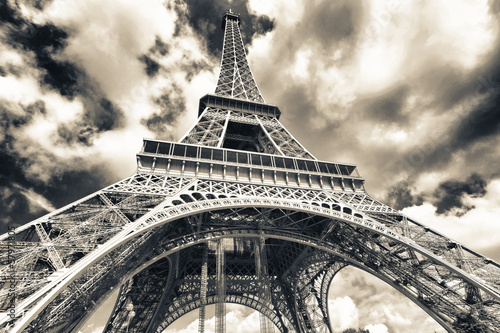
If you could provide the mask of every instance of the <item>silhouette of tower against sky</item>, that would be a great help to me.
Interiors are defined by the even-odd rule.
[[[137,158],[137,173],[123,180],[1,236],[1,303],[0,332],[77,332],[91,315],[118,289],[119,294],[104,332],[161,332],[184,314],[199,308],[199,332],[205,331],[206,306],[215,305],[216,332],[225,332],[226,303],[242,304],[259,312],[261,332],[331,332],[327,298],[330,283],[337,272],[350,264],[386,282],[425,311],[449,332],[460,331],[457,324],[466,321],[494,332],[500,327],[500,265],[369,196],[355,165],[318,160],[291,135],[279,121],[281,113],[277,106],[265,102],[250,70],[241,36],[239,15],[228,10],[223,17],[224,41],[220,72],[215,91],[200,98],[197,122],[178,142],[145,139]]]

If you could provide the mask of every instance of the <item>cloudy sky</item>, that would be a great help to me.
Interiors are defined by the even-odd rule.
[[[266,101],[281,107],[283,124],[320,160],[356,163],[372,196],[500,262],[500,104],[500,67],[499,0],[334,0],[232,0],[233,11],[241,13],[243,35],[253,73]],[[177,141],[196,119],[199,97],[214,92],[222,46],[221,17],[228,6],[227,0],[79,0],[3,0],[0,5],[0,231],[5,231],[8,225],[20,225],[134,173],[136,155],[144,137]],[[337,329],[369,326],[372,332],[408,332],[412,322],[425,322],[416,311],[381,304],[381,300],[397,297],[377,282],[353,270],[342,273],[333,284],[350,288],[332,287],[331,307],[350,313],[341,317],[352,321],[335,323]],[[246,310],[236,309],[231,313],[244,319],[252,315]],[[367,310],[376,303],[377,309],[371,318]]]

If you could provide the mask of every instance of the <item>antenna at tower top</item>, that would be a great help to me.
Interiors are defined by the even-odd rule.
[[[227,9],[223,17],[221,26],[222,30],[225,30],[226,22],[227,19],[235,21],[239,24],[240,22],[239,14],[232,11],[231,7],[229,7],[228,11]]]

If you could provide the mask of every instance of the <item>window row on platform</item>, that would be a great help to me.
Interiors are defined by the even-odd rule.
[[[299,171],[323,173],[355,177],[359,177],[355,165],[350,165],[326,162],[315,160],[294,158],[267,154],[248,152],[219,148],[209,147],[179,143],[145,140],[143,148],[144,153],[160,154],[162,155],[216,161],[220,161],[226,163],[232,163],[243,164],[256,167],[268,167]]]

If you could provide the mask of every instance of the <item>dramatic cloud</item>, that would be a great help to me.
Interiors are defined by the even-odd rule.
[[[329,294],[329,308],[334,332],[341,332],[347,328],[363,328],[375,333],[382,332],[400,333],[437,332],[446,332],[441,327],[416,305],[385,283],[367,273],[351,267],[347,267],[341,270],[333,279]]]
[[[418,205],[423,203],[423,198],[420,196],[415,196],[412,192],[415,190],[410,186],[409,181],[401,181],[401,182],[390,188],[385,201],[389,205],[394,208],[400,210],[404,208],[413,206],[414,205]]]
[[[472,198],[483,197],[486,193],[486,182],[477,174],[473,174],[464,181],[447,181],[439,185],[434,194],[437,199],[436,210],[436,214],[442,214],[453,213],[456,215],[460,216],[471,210],[475,206],[470,206],[464,203],[462,200],[465,194]]]
[[[186,5],[153,1],[143,4],[126,1],[86,1],[77,4],[59,0],[33,5],[29,2],[6,2],[1,11],[0,39],[4,46],[0,52],[0,142],[2,190],[13,208],[12,213],[2,217],[2,230],[10,223],[21,224],[38,215],[21,213],[29,200],[15,185],[40,193],[50,205],[44,207],[61,206],[133,173],[135,166],[135,154],[140,148],[143,136],[177,140],[196,118],[196,112],[186,112],[197,108],[197,99],[215,85],[215,71],[218,65],[213,56],[207,56],[203,48],[204,39],[185,24],[181,31],[175,31],[175,23],[190,14]]]
[[[246,1],[215,1],[193,0],[187,0],[186,3],[188,7],[187,22],[197,33],[201,34],[206,42],[206,46],[209,52],[216,57],[219,63],[222,52],[222,47],[224,35],[220,25],[220,19],[230,5],[233,11],[245,18],[245,24],[240,25],[241,34],[244,43],[247,47],[255,36],[266,34],[274,28],[274,22],[264,15],[255,15],[251,12],[249,12]]]
[[[437,208],[430,203],[426,202],[423,204],[403,209],[403,213],[425,223],[432,228],[496,261],[499,261],[500,246],[497,235],[500,233],[500,225],[498,222],[498,217],[500,213],[500,180],[496,180],[489,183],[485,189],[481,189],[481,185],[474,184],[473,177],[472,178],[472,184],[467,185],[464,183],[460,184],[469,191],[473,190],[480,193],[487,192],[484,196],[472,196],[463,191],[459,198],[465,207],[472,207],[461,216],[457,216],[452,214],[444,215],[438,215],[436,212]]]
[[[275,29],[264,36],[255,39],[248,55],[257,80],[267,100],[280,106],[284,110],[283,121],[306,146],[321,159],[356,162],[367,179],[367,189],[376,196],[383,197],[392,186],[405,180],[415,186],[415,194],[434,191],[437,184],[450,179],[466,177],[476,170],[487,182],[499,175],[492,164],[471,165],[471,158],[488,160],[493,156],[498,156],[496,109],[499,87],[497,82],[498,38],[497,14],[490,9],[488,1],[461,1],[452,4],[444,1],[404,2],[363,1],[304,3],[297,1],[292,14],[288,2],[269,2],[255,0],[248,3],[253,12],[267,15],[276,22]],[[477,154],[487,141],[491,151]],[[429,183],[431,173],[434,181]]]
[[[23,217],[23,223],[40,215],[51,211],[55,209],[49,201],[45,198],[31,189],[26,189],[19,185],[8,180],[4,177],[0,177],[0,209],[3,213],[0,219],[1,223],[8,225],[13,225],[20,224],[18,220],[14,217]]]

